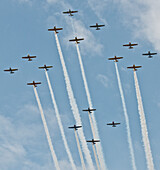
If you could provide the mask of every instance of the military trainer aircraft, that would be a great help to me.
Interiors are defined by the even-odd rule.
[[[143,66],[136,66],[134,65],[126,68],[130,69],[134,69],[132,70],[137,71],[137,68],[141,68]]]
[[[41,84],[41,82],[37,82],[33,81],[32,83],[27,83],[27,85],[34,85],[32,86],[37,87],[37,84]]]
[[[73,11],[69,9],[69,11],[66,11],[62,13],[65,14],[69,14],[69,16],[74,16],[73,13],[77,13],[79,11]]]
[[[22,57],[22,59],[28,59],[28,61],[32,61],[32,58],[36,58],[36,56],[30,56],[29,53],[26,57]]]
[[[111,123],[106,124],[108,125],[112,125],[112,127],[117,127],[115,126],[121,124],[119,123],[115,123],[114,121]]]
[[[46,69],[44,70],[48,71],[48,68],[52,68],[54,66],[48,66],[44,65],[44,66],[38,68],[41,69]]]
[[[77,44],[81,43],[79,41],[85,40],[83,39],[85,38],[79,38],[75,37],[75,39],[68,40],[71,41],[76,41]]]
[[[91,25],[90,27],[96,28],[96,30],[100,30],[99,26],[100,27],[104,27],[106,25],[99,25],[97,22],[96,25]]]
[[[47,30],[50,31],[55,31],[55,33],[59,33],[58,30],[63,30],[63,28],[56,28],[56,26],[53,27],[55,28],[49,29]]]
[[[119,57],[115,56],[112,58],[108,58],[108,60],[115,60],[113,61],[118,62],[118,59],[122,59],[124,57]]]
[[[18,71],[18,69],[12,69],[11,67],[8,69],[3,70],[11,73],[9,74],[13,74],[15,72],[13,71]]]
[[[136,43],[132,44],[130,41],[129,44],[122,45],[124,46],[128,46],[130,50],[131,49],[133,48],[133,46],[139,45]]]
[[[67,128],[71,128],[77,130],[77,129],[82,127],[83,126],[79,126],[73,125],[75,126],[69,127]]]
[[[85,109],[81,111],[88,111],[89,113],[93,113],[91,112],[97,110],[95,109],[87,108],[89,109]]]
[[[153,56],[151,55],[156,55],[158,53],[151,53],[149,50],[148,53],[144,53],[141,55],[145,55],[149,57],[147,58],[152,58]]]
[[[91,142],[92,144],[96,144],[96,142],[100,142],[100,140],[97,140],[93,139],[91,140],[87,140],[87,142]]]

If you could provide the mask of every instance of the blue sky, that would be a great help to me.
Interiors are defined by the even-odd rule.
[[[137,72],[143,101],[155,169],[160,168],[160,138],[158,129],[160,128],[159,119],[160,100],[158,72],[159,66],[159,54],[151,59],[142,56],[142,52],[153,51],[160,52],[159,47],[160,43],[159,34],[159,30],[160,26],[158,20],[160,3],[156,1],[146,0],[148,1],[138,0],[131,4],[128,0],[116,0],[112,1],[106,0],[71,1],[43,0],[4,0],[0,2],[1,39],[0,44],[1,50],[0,69],[1,80],[0,117],[0,169],[8,170],[21,169],[25,170],[32,169],[46,170],[54,168],[50,152],[32,87],[26,86],[27,82],[36,81],[42,81],[42,85],[37,88],[44,111],[56,153],[62,169],[69,169],[70,165],[61,137],[51,100],[44,72],[44,71],[37,68],[45,64],[54,66],[50,69],[49,74],[64,127],[67,139],[77,167],[81,166],[73,131],[68,130],[68,126],[76,124],[71,111],[65,86],[64,78],[55,41],[54,34],[46,31],[55,25],[64,29],[58,34],[72,86],[81,116],[86,139],[91,139],[92,135],[87,114],[80,111],[88,106],[82,79],[75,44],[68,43],[68,39],[75,37],[73,32],[71,22],[69,16],[62,15],[62,11],[68,10],[69,8],[79,10],[79,13],[74,16],[73,21],[76,31],[77,37],[84,37],[85,41],[80,44],[80,48],[86,75],[94,107],[98,110],[95,113],[104,154],[107,167],[111,170],[116,170],[120,169],[127,170],[132,168],[130,159],[125,122],[121,100],[119,92],[114,63],[107,59],[115,55],[125,57],[118,64],[128,112],[137,169],[146,170],[146,163],[142,140],[138,110],[132,70],[126,70],[126,67],[135,64],[142,65],[142,69]],[[96,23],[105,23],[106,25],[100,32],[89,28],[89,25]],[[123,44],[131,41],[140,44],[135,49],[131,50],[122,47]],[[20,58],[28,54],[37,55],[37,59],[32,62],[27,62]],[[119,127],[113,128],[106,126],[106,123],[114,120],[122,123]],[[11,75],[2,71],[10,67],[18,68],[20,70],[13,75]],[[92,147],[88,145],[95,165]]]

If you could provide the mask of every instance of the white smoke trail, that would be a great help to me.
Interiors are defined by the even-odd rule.
[[[147,162],[147,166],[149,170],[154,170],[154,167],[152,155],[150,146],[150,142],[149,141],[147,127],[145,117],[142,101],[140,90],[137,77],[136,72],[135,70],[134,72],[134,76],[135,84],[137,99],[138,103],[138,107],[140,119],[141,126],[142,138],[143,140],[145,153]]]
[[[83,80],[86,93],[88,102],[90,108],[93,108],[90,94],[86,78],[84,69],[82,59],[78,45],[77,43],[76,45],[78,56],[79,61],[82,75]],[[92,121],[90,120],[91,128],[94,139],[99,139],[99,134],[97,125],[96,120],[94,114],[94,112],[91,113],[92,120]],[[104,158],[101,143],[100,145],[96,145],[97,152],[99,160],[101,167],[101,169],[105,169],[103,170],[107,169],[106,166]],[[92,127],[92,122],[93,120],[93,125]],[[90,112],[89,115],[90,117]]]
[[[116,73],[117,75],[118,84],[120,92],[122,102],[124,113],[126,123],[127,133],[129,146],[131,157],[133,169],[134,170],[138,169],[136,168],[135,159],[133,147],[132,141],[130,128],[128,115],[126,106],[125,102],[124,95],[122,87],[119,73],[117,63],[115,62]]]
[[[61,119],[58,108],[54,95],[53,90],[51,86],[50,80],[48,74],[47,70],[45,68],[45,73],[49,88],[53,104],[53,105],[55,109],[56,116],[60,130],[61,134],[64,144],[65,148],[69,158],[71,165],[73,170],[76,170],[76,165],[75,167],[74,161],[71,154],[67,141],[64,131]]]
[[[84,161],[83,156],[81,150],[80,144],[79,141],[76,130],[74,129],[76,141],[77,141],[77,145],[80,157],[82,166],[82,169],[85,170],[85,168],[86,170]]]
[[[82,123],[78,108],[76,101],[74,97],[73,91],[71,85],[68,73],[66,68],[65,63],[62,52],[59,41],[57,34],[55,32],[55,37],[58,50],[60,57],[60,59],[62,66],[64,74],[66,86],[69,99],[71,107],[74,117],[76,121],[76,124],[80,124],[81,125]],[[79,134],[82,145],[82,148],[85,155],[85,157],[89,166],[91,170],[94,170],[93,162],[91,157],[90,152],[87,145],[83,130],[82,129],[78,131],[78,135]]]
[[[92,144],[93,148],[93,150],[96,162],[98,170],[100,170],[98,159],[96,154],[96,150],[95,149],[94,144]]]
[[[43,111],[40,101],[36,88],[33,86],[34,91],[35,95],[37,101],[41,116],[44,128],[47,138],[51,153],[52,157],[53,160],[55,164],[56,170],[60,170],[59,164],[54,150],[51,139],[47,125]]]

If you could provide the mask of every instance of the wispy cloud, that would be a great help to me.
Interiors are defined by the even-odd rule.
[[[107,22],[104,16],[105,16],[104,13],[105,15],[105,11],[107,7],[107,0],[88,0],[88,3],[90,7],[96,15],[100,21],[107,25]]]
[[[159,20],[160,12],[160,1],[152,0],[154,1],[149,0],[143,1],[145,0],[135,0],[134,3],[128,0],[115,0],[115,1],[122,11],[124,11],[125,17],[130,24],[131,27],[130,28],[133,32],[135,36],[143,39],[144,40],[148,40],[153,45],[156,50],[160,51],[159,49],[160,43],[160,24]],[[133,20],[132,21],[132,22],[129,21]]]
[[[104,86],[105,87],[107,88],[109,85],[109,80],[107,76],[100,74],[96,77],[97,80],[101,82]]]
[[[41,139],[42,135],[45,136],[39,112],[36,106],[27,104],[19,108],[19,109],[15,114],[14,112],[14,117],[8,117],[2,113],[1,112],[0,119],[1,124],[0,129],[0,158],[1,156],[0,163],[0,169],[20,169],[25,170],[29,169],[48,170],[54,168],[54,164],[51,159],[51,156],[49,151],[46,152],[46,148],[48,149],[46,138],[44,136],[44,141]],[[50,129],[55,135],[51,135],[54,140],[57,130],[57,126],[53,126],[53,124],[56,125],[56,119],[55,121],[53,110],[49,108],[49,109],[45,110],[46,115]],[[62,170],[66,169],[66,168],[71,169],[69,160],[64,160],[60,159],[60,166]]]

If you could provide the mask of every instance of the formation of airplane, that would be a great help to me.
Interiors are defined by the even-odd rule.
[[[12,69],[11,67],[8,69],[6,69],[3,71],[10,72],[10,74],[12,74],[16,71],[18,71],[18,69]]]
[[[119,123],[115,123],[114,121],[111,123],[107,123],[107,125],[112,125],[112,127],[117,127],[115,126],[121,124]]]
[[[52,66],[47,66],[45,65],[41,67],[37,67],[40,69],[46,69],[44,70],[48,71],[48,69],[54,67]]]
[[[87,140],[87,142],[91,142],[92,144],[96,144],[96,143],[101,141],[99,140],[97,140],[93,139],[91,140]]]
[[[97,23],[94,25],[89,26],[92,28],[92,27],[97,29],[95,30],[100,30],[100,27],[104,27],[106,25],[100,25]]]
[[[118,62],[118,59],[122,59],[124,57],[119,57],[115,56],[112,58],[108,58],[108,60],[115,60],[113,61]]]
[[[130,69],[134,69],[132,70],[137,71],[137,68],[141,68],[143,66],[136,66],[134,65],[126,68]]]
[[[41,84],[41,82],[37,82],[33,81],[32,83],[27,83],[27,85],[34,85],[32,86],[37,87],[38,84]]]
[[[82,127],[83,126],[79,126],[73,125],[75,126],[67,127],[69,128],[77,130],[77,129]]]
[[[78,38],[76,37],[73,39],[68,40],[72,42],[73,41],[74,41],[78,44],[81,42],[78,42],[84,40],[84,38]]]
[[[147,52],[149,53],[143,53],[142,55],[148,56],[148,58],[152,58],[154,54],[155,55],[158,53],[153,53],[149,51]]]
[[[50,31],[54,31],[56,33],[60,33],[57,31],[62,30],[64,29],[62,28],[56,28],[56,26],[53,26],[55,27],[47,30]]]
[[[33,58],[36,58],[36,56],[30,56],[29,54],[26,56],[21,58],[24,59],[28,59],[28,61],[32,61]]]
[[[133,49],[133,46],[137,46],[138,44],[137,43],[133,43],[133,44],[130,42],[127,44],[122,45],[125,46],[129,47],[129,49]]]
[[[93,113],[91,112],[97,110],[95,109],[87,108],[89,109],[85,109],[81,111],[88,111],[89,113]]]
[[[77,13],[79,11],[73,11],[69,9],[68,11],[63,12],[63,14],[69,14],[69,16],[74,16],[73,13]]]

